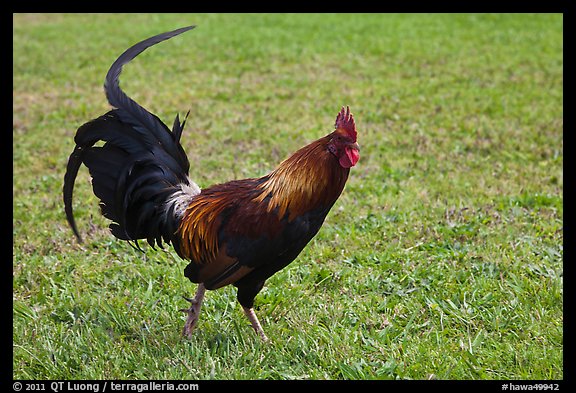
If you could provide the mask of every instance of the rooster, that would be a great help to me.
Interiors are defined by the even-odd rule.
[[[351,169],[360,160],[355,122],[349,107],[342,107],[336,118],[334,131],[300,149],[283,161],[270,173],[262,177],[230,181],[202,189],[188,177],[190,164],[180,140],[187,116],[182,123],[177,114],[171,130],[157,117],[128,97],[119,87],[119,77],[123,66],[149,47],[194,28],[189,26],[149,38],[129,48],[113,63],[105,78],[104,89],[108,101],[114,109],[80,127],[74,139],[76,145],[68,160],[63,189],[63,196],[66,218],[79,242],[83,241],[75,223],[72,205],[74,183],[81,163],[87,167],[91,176],[93,192],[100,201],[101,213],[112,222],[109,227],[116,238],[126,240],[140,249],[138,239],[145,239],[153,247],[171,244],[179,256],[188,261],[183,273],[191,282],[199,284],[194,299],[185,298],[192,304],[184,310],[188,315],[181,334],[190,338],[197,323],[205,291],[217,289],[231,284],[237,287],[237,298],[255,331],[264,341],[268,340],[253,309],[254,300],[268,278],[291,263],[318,232],[328,213],[342,192]]]

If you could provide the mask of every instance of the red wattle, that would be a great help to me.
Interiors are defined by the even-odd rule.
[[[353,166],[358,162],[359,158],[359,153],[357,149],[351,148],[346,147],[344,150],[344,154],[340,155],[339,161],[340,165],[345,168],[349,168]]]

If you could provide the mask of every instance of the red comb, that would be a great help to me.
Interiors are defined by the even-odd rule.
[[[336,129],[340,128],[346,130],[347,132],[354,141],[356,141],[357,135],[356,127],[352,113],[351,114],[349,106],[346,106],[346,110],[343,106],[337,117],[335,123],[335,127]]]

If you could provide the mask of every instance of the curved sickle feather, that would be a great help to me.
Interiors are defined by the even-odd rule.
[[[106,76],[104,86],[107,99],[112,106],[123,109],[130,116],[124,120],[143,127],[154,135],[163,145],[169,146],[173,143],[171,134],[166,132],[165,125],[161,123],[159,119],[142,107],[123,92],[119,85],[119,76],[122,71],[122,67],[148,48],[154,45],[190,30],[197,26],[192,25],[154,36],[138,43],[126,50],[111,66]]]
[[[190,30],[197,26],[192,25],[154,36],[149,38],[134,45],[121,54],[111,66],[105,78],[105,88],[107,97],[110,104],[114,107],[128,109],[124,106],[126,102],[134,103],[138,108],[139,106],[122,91],[119,86],[119,76],[122,70],[122,67],[148,48],[158,43]]]
[[[63,196],[65,207],[65,212],[67,220],[79,242],[82,243],[82,240],[76,225],[73,213],[72,202],[74,185],[77,174],[82,163],[82,156],[83,154],[82,147],[76,146],[68,161],[64,182],[63,191]]]

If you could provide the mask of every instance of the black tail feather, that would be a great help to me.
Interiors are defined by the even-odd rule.
[[[119,77],[123,66],[129,62],[149,47],[180,34],[195,28],[195,26],[189,26],[151,37],[133,46],[124,52],[112,65],[107,73],[104,86],[109,103],[116,108],[122,108],[123,110],[119,115],[121,120],[134,126],[135,130],[142,133],[143,137],[147,139],[152,135],[159,143],[170,146],[174,140],[172,135],[167,134],[163,131],[166,127],[157,117],[149,112],[134,101],[123,92],[119,85]],[[174,151],[166,150],[172,154],[178,154],[178,151]]]
[[[81,243],[82,239],[77,228],[73,214],[72,203],[73,191],[75,179],[82,162],[82,150],[80,146],[76,146],[68,161],[67,168],[64,179],[63,196],[65,207],[65,213],[68,221],[78,241]]]
[[[188,184],[189,161],[180,143],[180,139],[186,119],[181,123],[177,115],[172,131],[156,116],[149,112],[127,96],[120,88],[118,79],[123,66],[148,47],[194,28],[190,26],[152,37],[137,44],[125,51],[111,66],[104,85],[107,98],[111,105],[117,108],[81,126],[75,136],[76,146],[69,159],[64,180],[63,195],[67,219],[79,242],[81,238],[74,219],[72,204],[74,183],[80,166],[83,162],[88,167],[92,180],[93,191],[99,199],[102,214],[112,221],[110,228],[115,237],[126,240],[133,240],[138,247],[137,239],[147,239],[150,244],[162,246],[162,239],[169,242],[178,227],[177,217],[168,214],[165,204],[175,192],[181,191],[181,184]],[[104,141],[103,146],[94,146],[98,141]]]

